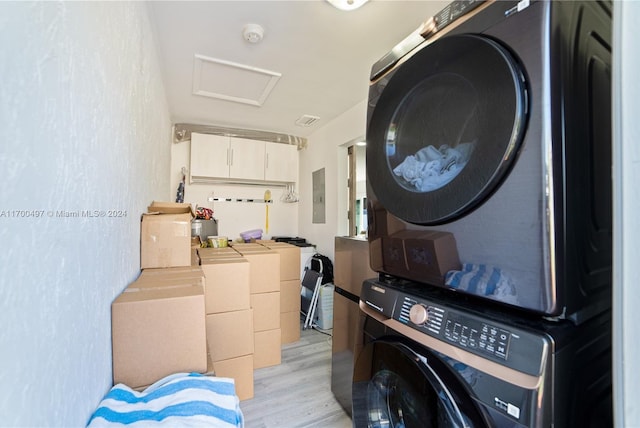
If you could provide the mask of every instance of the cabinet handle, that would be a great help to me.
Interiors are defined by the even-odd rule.
[[[269,166],[269,155],[267,152],[266,157],[266,167],[268,170]]]
[[[230,150],[231,149],[227,148],[226,153],[227,154],[226,157],[226,163],[228,167],[230,164]]]
[[[233,148],[229,150],[231,150],[230,164],[232,167],[233,163],[233,160],[234,150]]]

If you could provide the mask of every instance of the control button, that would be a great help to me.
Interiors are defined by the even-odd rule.
[[[417,325],[422,325],[427,322],[428,318],[428,313],[426,308],[423,305],[417,304],[412,306],[410,310],[409,317],[412,322]]]
[[[435,34],[437,30],[437,26],[438,22],[436,17],[430,17],[428,20],[423,23],[419,29],[420,33],[420,35],[426,39]]]

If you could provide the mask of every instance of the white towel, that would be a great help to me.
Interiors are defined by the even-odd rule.
[[[234,380],[229,378],[210,377],[195,373],[180,373],[165,377],[141,392],[137,392],[122,384],[115,385],[101,402],[89,421],[88,428],[110,427],[129,427],[133,428],[152,427],[197,427],[242,428],[244,424],[243,416],[239,406],[239,400],[235,392]]]
[[[438,149],[431,145],[422,148],[414,155],[409,155],[397,166],[393,170],[395,175],[402,178],[418,191],[425,192],[441,188],[453,180],[466,165],[471,155],[475,142],[470,143],[461,143],[456,148],[452,148],[445,144]]]
[[[483,264],[478,264],[464,263],[462,271],[450,271],[446,274],[445,283],[448,286],[465,291],[469,293],[484,296],[507,303],[517,305],[518,299],[513,279],[508,273],[499,268]]]

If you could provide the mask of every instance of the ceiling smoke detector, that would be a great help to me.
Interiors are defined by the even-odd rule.
[[[354,10],[364,5],[368,0],[327,0],[330,4],[337,8],[341,10],[348,11]]]
[[[264,35],[264,31],[263,27],[257,24],[246,24],[243,29],[243,36],[246,41],[250,43],[257,43],[262,40]]]

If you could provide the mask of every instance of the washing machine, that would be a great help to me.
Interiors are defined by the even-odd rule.
[[[454,1],[372,66],[368,105],[366,140],[368,217],[371,266],[375,271],[477,297],[500,305],[554,319],[568,319],[577,324],[610,309],[612,252],[611,113],[611,1],[473,1]]]
[[[510,313],[484,309],[472,309],[463,302],[450,299],[442,290],[425,288],[407,281],[383,277],[379,280],[366,280],[361,291],[360,307],[365,315],[363,334],[365,344],[356,359],[353,380],[353,426],[357,428],[502,427],[612,427],[611,377],[608,369],[610,346],[610,317],[601,314],[578,326],[567,320],[541,323],[535,318],[515,318]]]

